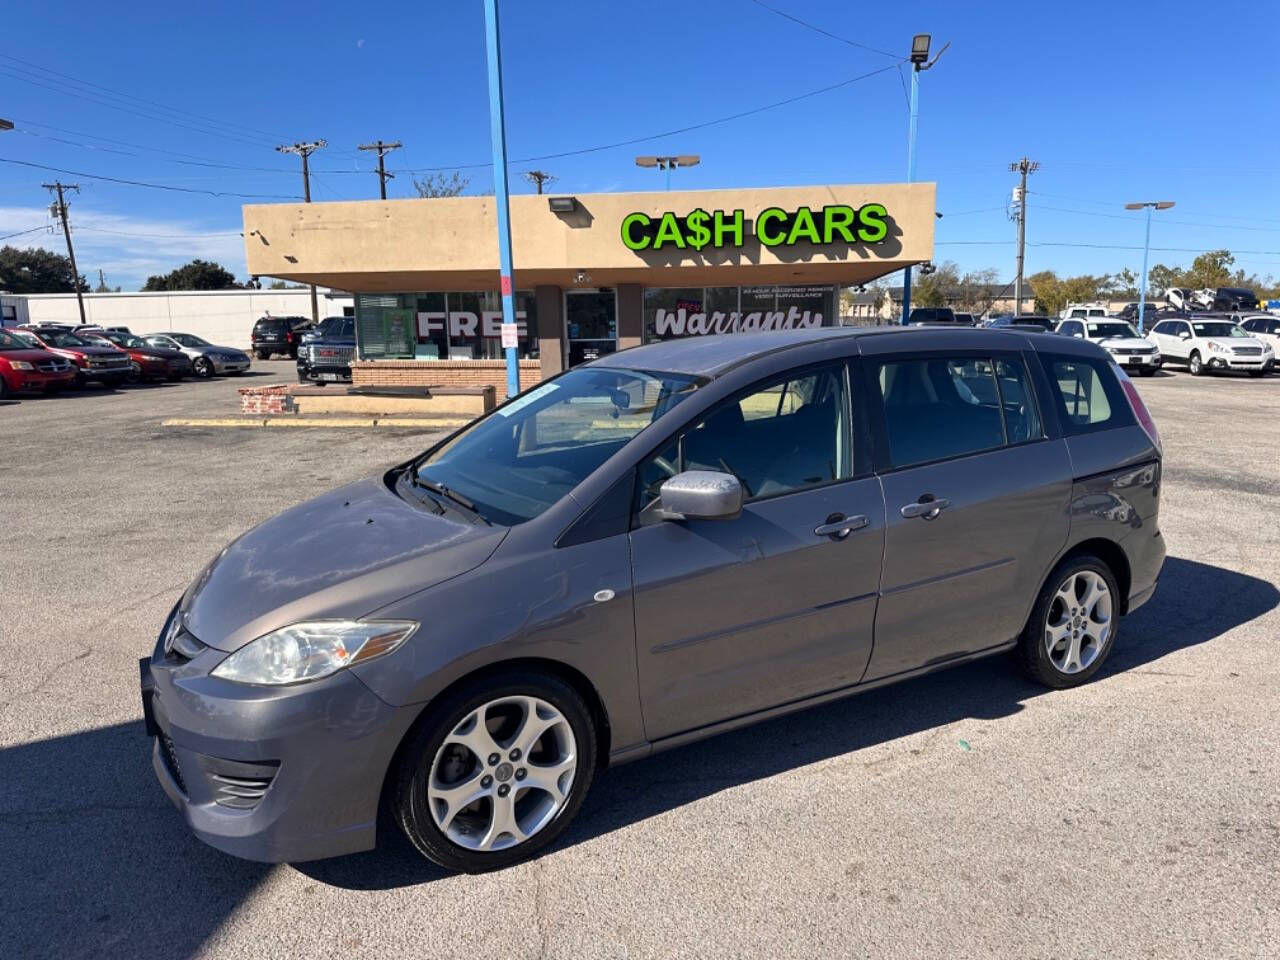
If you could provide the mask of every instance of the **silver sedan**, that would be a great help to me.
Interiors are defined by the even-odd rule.
[[[242,374],[250,368],[250,356],[245,352],[234,348],[214,345],[197,336],[179,332],[164,332],[144,335],[143,339],[151,346],[179,350],[191,358],[194,374],[203,378],[226,374]]]

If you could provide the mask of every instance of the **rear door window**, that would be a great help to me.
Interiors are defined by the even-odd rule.
[[[1082,357],[1044,356],[1042,360],[1053,392],[1059,405],[1059,413],[1065,433],[1073,435],[1134,424],[1133,416],[1120,384],[1106,360]]]
[[[890,465],[895,468],[948,459],[1042,437],[1039,413],[1025,367],[1018,359],[928,357],[877,362],[871,365],[873,385],[878,390],[883,407]]]

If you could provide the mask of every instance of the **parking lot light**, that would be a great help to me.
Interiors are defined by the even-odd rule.
[[[1138,312],[1138,331],[1140,336],[1145,336],[1145,305],[1147,285],[1151,220],[1151,209],[1164,210],[1171,208],[1175,205],[1175,201],[1159,201],[1157,202],[1134,202],[1125,204],[1125,209],[1132,210],[1147,209],[1144,248],[1144,255],[1141,279]]]

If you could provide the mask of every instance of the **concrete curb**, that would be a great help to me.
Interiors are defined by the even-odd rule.
[[[472,418],[361,417],[299,417],[295,416],[265,417],[252,417],[190,418],[169,418],[161,421],[161,426],[171,427],[260,428],[274,427],[303,428],[409,428],[427,430],[453,429],[470,423]]]

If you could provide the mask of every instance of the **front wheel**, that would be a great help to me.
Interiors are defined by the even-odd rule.
[[[1016,650],[1016,657],[1024,672],[1032,679],[1052,688],[1074,687],[1088,681],[1098,670],[1114,645],[1120,606],[1120,597],[1113,574],[1107,564],[1096,555],[1082,554],[1068,559],[1059,565],[1044,584]]]
[[[1156,372],[1158,368],[1152,367],[1143,367],[1139,368],[1141,376],[1145,376],[1148,377],[1153,376]]]
[[[505,867],[537,854],[557,839],[579,809],[593,778],[597,744],[595,725],[587,705],[571,685],[551,674],[520,672],[482,679],[459,690],[435,707],[402,748],[390,797],[393,815],[404,834],[420,853],[445,868],[467,872],[480,872]]]
[[[1192,376],[1200,376],[1204,371],[1200,355],[1198,351],[1192,353],[1188,362],[1188,369]]]
[[[213,376],[214,370],[212,362],[206,357],[200,356],[195,359],[193,366],[194,373],[199,377],[203,379],[208,379]]]

